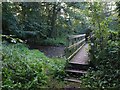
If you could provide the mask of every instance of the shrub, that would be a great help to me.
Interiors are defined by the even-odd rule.
[[[4,42],[3,43],[2,51],[3,49],[2,56],[3,64],[2,73],[3,83],[2,88],[5,90],[29,90],[38,89],[43,86],[46,85],[50,75],[52,76],[56,76],[55,73],[60,71],[60,72],[64,69],[65,61],[64,59],[61,60],[57,59],[53,59],[47,58],[44,54],[37,50],[30,50],[24,45],[19,43],[15,44],[11,44]]]
[[[101,89],[108,88],[120,88],[120,78],[119,80],[120,76],[120,54],[119,56],[120,45],[119,45],[120,43],[118,39],[117,33],[111,33],[112,37],[108,39],[107,43],[106,41],[106,46],[103,47],[105,48],[99,49],[101,48],[96,46],[97,49],[93,49],[89,50],[91,51],[90,54],[95,57],[91,59],[92,64],[96,67],[93,69],[92,69],[93,67],[89,69],[87,74],[83,77],[82,78],[83,82],[82,85],[86,87],[93,88],[91,89],[98,88],[103,88]],[[94,50],[95,53],[92,53],[93,51]],[[96,69],[96,71],[93,70]]]

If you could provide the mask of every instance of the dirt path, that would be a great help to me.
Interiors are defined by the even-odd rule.
[[[51,57],[62,57],[64,55],[64,51],[65,47],[63,46],[37,46],[33,45],[29,47],[32,49],[38,49],[46,55],[46,56]]]
[[[88,44],[85,44],[76,55],[72,58],[70,62],[72,62],[80,64],[87,64],[89,59],[87,49],[88,51]]]

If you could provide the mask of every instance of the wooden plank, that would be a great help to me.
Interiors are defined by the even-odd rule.
[[[85,39],[83,39],[77,43],[74,44],[66,48],[68,48],[69,49],[78,45],[85,41]]]
[[[68,72],[79,73],[86,74],[88,72],[84,71],[80,70],[82,71],[79,70],[73,70],[69,69],[64,71]]]
[[[82,34],[78,35],[72,35],[68,36],[70,40],[71,39],[78,38],[80,37],[84,37],[85,35],[86,34]]]
[[[83,63],[85,64],[81,63],[83,64],[76,62],[70,61],[69,64],[79,65],[80,66],[85,65],[83,66],[88,66],[88,63]]]
[[[69,79],[67,78],[63,79],[66,81],[76,82],[77,83],[81,83],[81,81],[76,79],[70,78]]]
[[[85,43],[77,49],[74,53],[67,58],[69,60],[82,48],[85,44]]]
[[[72,51],[72,55],[69,56],[68,59],[69,59],[72,57],[77,53],[77,51],[79,51],[80,48],[81,48],[81,46],[83,46],[83,44],[82,43],[85,41],[85,36],[86,34],[80,34],[80,35],[70,35],[70,36],[68,36],[68,38],[67,37],[69,43],[68,43],[68,47],[66,47],[66,51],[72,49],[73,47],[75,51]],[[79,39],[80,41],[78,41]],[[80,45],[81,43],[82,45]],[[80,45],[80,47],[78,47]],[[71,44],[73,44],[71,45]],[[81,37],[81,38],[80,37]],[[81,40],[80,39],[81,39]],[[77,49],[77,50],[76,50]]]

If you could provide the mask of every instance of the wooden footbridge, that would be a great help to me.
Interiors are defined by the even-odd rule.
[[[65,69],[67,74],[67,77],[64,79],[68,81],[76,82],[80,83],[80,76],[85,74],[89,66],[89,62],[88,51],[88,45],[86,41],[85,34],[80,34],[82,35],[72,35],[68,36],[68,42],[67,46],[65,50],[66,58],[67,56],[68,63]]]

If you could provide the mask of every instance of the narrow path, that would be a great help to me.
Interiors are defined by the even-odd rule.
[[[70,61],[71,63],[84,64],[88,64],[89,57],[88,56],[88,44],[85,44],[80,50]]]

